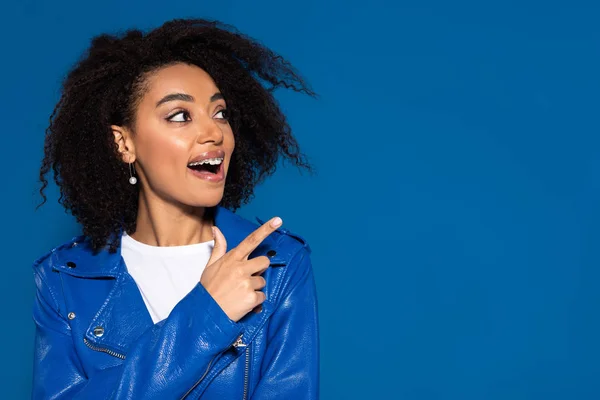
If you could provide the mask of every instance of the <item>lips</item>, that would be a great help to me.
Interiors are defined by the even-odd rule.
[[[188,171],[195,177],[211,182],[220,182],[224,180],[224,162],[225,152],[220,150],[203,153],[191,159],[188,163]]]
[[[203,153],[191,159],[188,163],[188,165],[195,163],[200,162],[207,159],[214,158],[219,158],[224,159],[225,155],[225,152],[221,150],[217,150],[215,151],[211,151]]]

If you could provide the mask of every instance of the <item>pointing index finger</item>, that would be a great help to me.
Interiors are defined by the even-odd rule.
[[[240,257],[247,257],[273,232],[282,225],[282,220],[278,217],[274,217],[262,225],[245,238],[236,248],[236,252],[238,253]]]

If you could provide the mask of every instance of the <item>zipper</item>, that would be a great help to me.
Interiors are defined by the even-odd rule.
[[[204,373],[203,374],[195,384],[182,396],[181,400],[185,399],[198,385],[204,378],[207,374],[216,356],[216,354],[210,361]]]
[[[106,353],[113,356],[124,360],[125,359],[125,355],[121,354],[105,348],[98,347],[90,343],[87,338],[84,337],[84,343],[91,349],[97,351]]]
[[[243,343],[241,334],[236,340],[233,345],[233,346],[237,348],[244,347],[246,348],[245,353],[245,362],[244,381],[243,400],[247,399],[248,390],[249,372],[249,363],[250,347],[246,344]]]
[[[244,371],[244,383],[243,400],[247,400],[248,388],[249,375],[250,353],[250,348],[248,345],[246,348],[245,373]]]
[[[186,398],[200,383],[206,376],[208,373],[213,362],[218,355],[217,353],[210,361],[204,373],[189,390],[182,396],[180,400],[182,400]],[[239,347],[243,347],[248,346],[242,342],[242,338],[243,334],[240,334],[236,339],[236,340],[230,345],[237,348]]]
[[[242,340],[242,338],[243,334],[241,334],[232,345],[232,346],[236,348],[243,347],[247,347],[247,344],[244,344]]]

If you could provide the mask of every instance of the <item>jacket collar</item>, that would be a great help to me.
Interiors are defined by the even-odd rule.
[[[116,278],[123,271],[124,265],[121,261],[121,244],[122,234],[119,234],[119,246],[114,253],[110,253],[107,246],[94,255],[89,245],[84,238],[80,237],[81,241],[73,241],[68,259],[64,260],[55,260],[55,268],[76,276],[84,278],[96,278],[109,277]],[[214,214],[214,223],[222,232],[227,242],[228,250],[234,248],[252,232],[258,227],[254,224],[222,206],[217,206],[211,209]],[[251,254],[251,258],[258,255],[266,254],[268,250],[276,246],[276,239],[271,235]],[[271,265],[286,265],[286,255],[279,252],[271,257]],[[258,217],[257,221],[262,222]]]

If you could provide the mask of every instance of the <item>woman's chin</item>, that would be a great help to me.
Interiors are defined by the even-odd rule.
[[[200,196],[197,197],[187,204],[191,206],[196,207],[201,207],[208,208],[216,206],[222,201],[223,197],[223,190],[217,193],[204,193]]]

